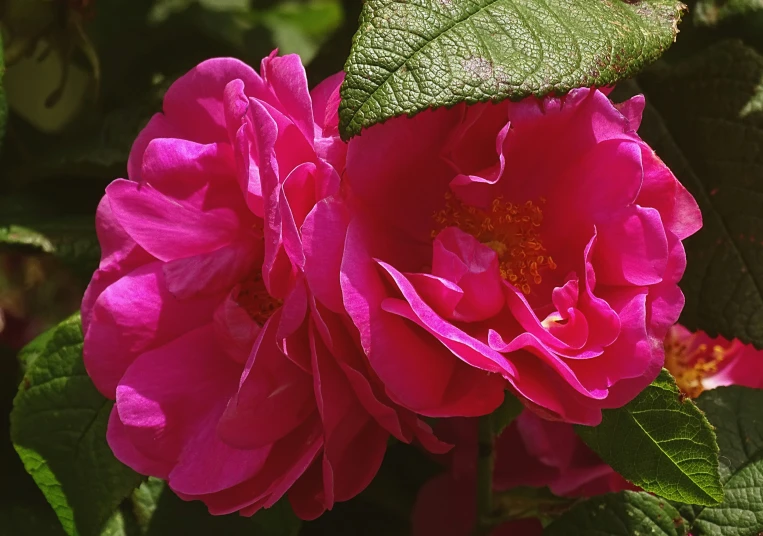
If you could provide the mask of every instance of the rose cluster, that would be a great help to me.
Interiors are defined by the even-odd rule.
[[[108,427],[108,441],[118,459],[141,473],[161,477],[181,498],[202,500],[214,515],[239,511],[248,516],[286,496],[301,519],[311,519],[365,489],[379,468],[390,436],[440,455],[459,442],[446,434],[439,440],[422,417],[475,417],[494,411],[508,390],[528,408],[514,430],[599,423],[602,409],[625,405],[655,378],[665,361],[664,339],[684,306],[677,283],[686,267],[682,241],[702,225],[695,201],[636,132],[644,104],[641,96],[615,106],[601,89],[577,89],[565,96],[439,109],[378,124],[345,144],[338,135],[339,74],[310,90],[298,56],[264,58],[259,74],[235,59],[207,60],[174,83],[166,94],[162,113],[156,114],[135,141],[128,164],[128,177],[109,184],[96,216],[103,257],[83,300],[84,357],[88,372],[102,394],[116,401]],[[587,477],[557,479],[560,494],[585,485]]]

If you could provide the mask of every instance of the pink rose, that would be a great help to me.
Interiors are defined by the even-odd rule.
[[[636,133],[644,102],[641,95],[615,107],[601,90],[578,89],[564,97],[464,106],[425,112],[411,118],[398,118],[371,128],[350,142],[347,155],[346,205],[321,204],[316,212],[322,223],[316,231],[324,250],[308,253],[307,268],[319,266],[321,280],[330,280],[329,270],[340,270],[340,285],[323,287],[334,309],[343,304],[360,333],[361,344],[392,400],[426,416],[472,416],[488,413],[501,402],[506,384],[525,404],[546,418],[593,425],[601,420],[601,409],[624,405],[656,377],[664,360],[662,340],[684,305],[677,283],[684,271],[685,255],[681,241],[701,227],[700,213],[694,200]]]
[[[102,394],[116,401],[109,424],[108,441],[117,457],[138,472],[163,478],[182,499],[202,499],[214,515],[239,511],[246,516],[272,505],[287,493],[296,513],[307,520],[362,491],[380,466],[390,433],[406,443],[417,438],[435,452],[444,448],[412,413],[393,404],[366,363],[348,317],[323,305],[303,274],[302,229],[317,202],[326,202],[338,189],[346,148],[337,135],[338,77],[330,78],[309,94],[304,70],[297,56],[271,57],[262,61],[261,75],[233,58],[205,61],[175,83],[166,94],[163,114],[156,114],[134,143],[128,166],[129,180],[118,180],[109,185],[97,213],[97,230],[104,254],[83,301],[84,356],[87,370]]]
[[[671,372],[682,391],[691,398],[696,398],[705,390],[721,386],[738,385],[752,388],[763,389],[763,351],[755,349],[751,344],[744,344],[738,340],[729,341],[722,337],[712,338],[702,331],[692,332],[677,323],[669,331],[665,341],[666,362],[665,367]]]

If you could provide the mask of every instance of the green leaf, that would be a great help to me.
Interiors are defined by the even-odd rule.
[[[100,257],[100,250],[95,228],[94,216],[66,215],[51,214],[46,204],[34,199],[18,196],[9,196],[0,202],[0,246],[21,248],[39,251],[54,255],[71,268],[84,280],[89,280],[98,265]]]
[[[763,530],[763,391],[735,386],[718,388],[704,393],[697,401],[698,406],[705,412],[709,420],[716,428],[720,450],[720,472],[725,491],[725,499],[721,505],[706,507],[694,507],[691,529],[692,536],[758,536]]]
[[[344,63],[350,52],[353,36],[356,32],[362,4],[356,0],[341,0],[343,15],[341,25],[328,38],[321,46],[317,54],[312,58],[307,66],[308,81],[312,88],[326,78],[342,70]]]
[[[463,101],[471,103],[508,98],[517,100],[531,95],[562,94],[576,87],[609,85],[632,75],[661,55],[674,40],[683,5],[677,0],[604,1],[599,0],[407,0],[366,0],[361,14],[360,25],[345,67],[346,77],[341,91],[340,130],[344,139],[357,134],[364,128],[393,117],[405,114],[411,115],[431,107],[452,106]]]
[[[3,505],[0,509],[0,533],[12,536],[65,536],[60,524],[47,505],[43,505],[48,509],[46,510],[34,508],[24,504],[18,504],[13,503]]]
[[[710,505],[719,503],[724,497],[718,471],[718,448],[712,427],[699,409],[689,399],[683,400],[671,375],[664,368],[658,378],[632,401],[624,407],[604,411],[602,423],[596,427],[577,426],[576,430],[582,439],[622,476],[645,490],[669,499],[693,504]]]
[[[504,401],[494,412],[490,414],[490,419],[494,437],[500,435],[507,426],[521,413],[524,408],[517,398],[506,390]]]
[[[197,501],[191,502],[181,501],[160,479],[150,478],[133,492],[131,499],[133,516],[142,536],[161,536],[176,534],[185,536],[221,534],[227,536],[297,536],[302,522],[295,516],[286,498],[282,499],[271,508],[258,511],[253,517],[243,517],[235,515],[221,516],[211,516],[202,502]]]
[[[495,520],[510,520],[534,517],[546,520],[554,518],[568,509],[575,500],[571,498],[555,496],[547,487],[540,488],[526,487],[517,487],[504,491],[494,492],[493,498],[494,516]]]
[[[713,26],[730,18],[741,16],[751,15],[763,10],[763,4],[758,0],[699,0],[694,7],[693,12],[693,19],[697,24],[702,25]]]
[[[303,3],[282,2],[262,14],[262,23],[272,31],[274,41],[281,54],[297,53],[305,64],[309,63],[315,56],[321,43],[339,26],[342,20],[342,11],[338,0],[313,0]]]
[[[685,242],[688,266],[680,284],[687,301],[680,322],[692,330],[701,329],[713,336],[720,334],[729,339],[736,338],[763,348],[763,222],[760,216],[763,211],[763,116],[763,57],[739,42],[733,41],[719,44],[675,66],[663,66],[643,74],[638,81],[649,103],[640,132],[697,200],[703,215],[703,229]]]
[[[42,350],[38,347],[31,350],[36,356],[29,364],[14,402],[11,418],[11,439],[26,469],[32,476],[55,511],[67,534],[84,536],[97,535],[123,499],[140,483],[141,477],[117,461],[106,442],[106,427],[113,402],[106,400],[95,388],[86,373],[82,359],[82,336],[79,315],[74,315],[45,335],[47,341]]]
[[[634,536],[638,535],[661,536],[683,536],[687,534],[685,523],[675,508],[665,501],[643,492],[624,491],[614,494],[607,494],[592,498],[578,505],[549,525],[544,532],[544,536]]]

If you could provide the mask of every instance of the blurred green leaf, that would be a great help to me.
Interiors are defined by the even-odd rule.
[[[0,33],[0,150],[2,147],[5,134],[6,123],[8,110],[7,109],[7,104],[3,87],[3,80],[5,71],[4,54],[2,35]]]
[[[695,5],[693,11],[693,17],[695,22],[701,25],[713,26],[730,18],[740,16],[751,15],[763,10],[763,4],[758,0],[699,0]]]
[[[301,522],[294,514],[286,498],[281,500],[269,509],[261,510],[251,517],[242,517],[237,515],[211,516],[201,501],[187,502],[180,500],[160,479],[150,478],[134,491],[129,501],[131,517],[136,520],[139,536],[163,536],[171,534],[181,534],[185,536],[220,534],[227,536],[296,536],[299,532]]]
[[[638,81],[648,103],[640,133],[692,194],[702,210],[704,228],[684,242],[687,255],[687,269],[680,284],[687,300],[680,321],[691,330],[700,329],[714,336],[718,334],[763,348],[763,222],[760,216],[763,211],[763,118],[763,57],[737,40],[718,44],[675,65],[660,65],[642,74]]]
[[[343,15],[341,24],[327,39],[321,46],[316,54],[309,63],[307,68],[308,78],[312,87],[321,81],[329,76],[342,71],[346,60],[351,50],[352,39],[358,28],[358,22],[363,3],[356,0],[341,0]]]
[[[64,532],[59,522],[56,517],[50,509],[35,508],[24,504],[12,503],[0,506],[0,534],[11,536],[64,536]]]
[[[142,477],[117,461],[106,442],[106,427],[113,402],[106,400],[97,390],[87,375],[82,359],[82,337],[80,319],[77,314],[53,328],[53,332],[45,335],[46,341],[43,349],[36,348],[37,357],[29,364],[16,397],[11,418],[11,439],[27,470],[33,477],[55,511],[67,534],[85,536],[98,535],[121,501],[139,485]]]
[[[89,280],[97,266],[100,258],[100,249],[95,229],[93,216],[53,217],[39,221],[32,220],[41,217],[39,213],[28,213],[21,215],[1,214],[0,219],[0,250],[4,246],[41,251],[56,256],[77,275],[83,280]],[[18,220],[18,224],[8,222]],[[4,203],[0,203],[1,210]],[[32,221],[27,221],[31,216]]]
[[[723,499],[723,492],[718,473],[718,449],[713,429],[701,411],[689,400],[683,400],[674,380],[668,371],[663,369],[658,378],[632,401],[621,408],[604,410],[601,424],[595,427],[576,426],[577,433],[602,459],[625,478],[644,489],[668,499],[695,504],[715,505]]]
[[[281,54],[295,53],[300,55],[303,64],[308,64],[316,55],[320,46],[332,32],[336,30],[342,22],[342,10],[338,0],[312,0],[306,3],[300,3],[292,1],[279,3],[262,13],[262,23],[272,31],[274,43],[278,48]]]
[[[493,496],[493,504],[495,511],[495,519],[500,520],[509,520],[536,517],[545,520],[551,519],[568,509],[577,499],[556,496],[546,487],[541,488],[525,487],[517,487],[504,491],[495,492]]]

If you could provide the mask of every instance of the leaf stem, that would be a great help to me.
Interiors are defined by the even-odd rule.
[[[476,505],[476,518],[474,536],[487,536],[491,531],[493,524],[491,519],[493,512],[493,488],[494,450],[494,442],[493,425],[490,414],[479,418],[478,447]]]

